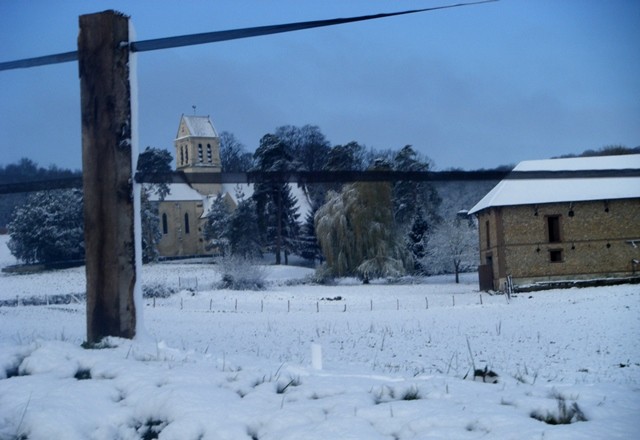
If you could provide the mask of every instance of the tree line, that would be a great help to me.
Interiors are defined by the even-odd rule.
[[[371,278],[418,274],[458,273],[477,264],[476,225],[464,213],[498,182],[399,182],[371,182],[304,184],[302,189],[310,205],[309,213],[302,219],[289,184],[268,182],[256,183],[250,196],[245,195],[239,186],[236,191],[237,206],[230,206],[222,196],[217,197],[209,210],[204,229],[204,236],[210,253],[251,260],[266,253],[273,254],[275,264],[287,264],[291,254],[323,263],[320,274],[324,276],[357,276],[366,282]],[[302,127],[282,126],[262,137],[253,154],[229,132],[220,134],[220,157],[223,172],[274,171],[362,171],[366,170],[431,171],[433,162],[409,145],[396,150],[372,150],[356,142],[332,146],[317,126],[307,125]],[[0,197],[0,224],[8,224],[10,250],[18,258],[29,263],[83,258],[82,193],[78,190],[55,190],[26,195],[16,194]],[[144,184],[142,192],[142,219],[143,261],[148,262],[158,260],[157,244],[161,237],[157,207],[150,197],[153,191],[162,198],[169,190],[168,184]],[[15,164],[0,167],[0,183],[75,176],[80,172],[51,167],[45,170],[27,158]],[[173,158],[167,150],[148,147],[139,157],[139,170],[150,172],[171,172]],[[615,153],[636,150],[616,146]],[[611,146],[599,151],[614,151]]]
[[[65,169],[52,165],[47,168],[42,167],[32,160],[27,158],[22,158],[18,162],[4,166],[0,165],[0,184],[5,183],[13,183],[37,181],[80,176],[82,172]],[[0,195],[0,233],[5,233],[7,225],[16,206],[24,204],[27,198],[27,193],[17,193],[13,194],[4,194]]]
[[[457,212],[474,204],[497,182],[426,182],[401,181],[397,182],[314,183],[301,185],[310,206],[309,213],[302,219],[289,184],[268,182],[255,184],[250,198],[241,192],[236,194],[237,208],[230,207],[221,195],[212,203],[204,229],[209,250],[231,257],[256,258],[267,252],[274,255],[274,264],[288,263],[289,255],[297,255],[309,260],[322,262],[320,276],[357,276],[367,283],[368,279],[409,274],[429,274],[461,271],[477,265],[476,229],[474,222]],[[283,126],[263,136],[252,155],[231,133],[222,133],[220,147],[222,170],[231,172],[346,171],[385,170],[416,172],[432,171],[433,162],[408,144],[400,149],[374,150],[356,142],[332,146],[317,126],[307,125],[302,127]],[[455,194],[456,199],[442,201]]]

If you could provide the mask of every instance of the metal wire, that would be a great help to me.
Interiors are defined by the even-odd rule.
[[[463,3],[389,13],[343,18],[302,22],[220,31],[132,42],[128,45],[132,52],[140,52],[225,41],[269,35],[302,30],[357,22],[397,16],[480,4],[498,1],[499,0],[484,0],[473,2]],[[0,71],[71,62],[78,60],[78,51],[72,51],[57,54],[4,62],[0,62]]]

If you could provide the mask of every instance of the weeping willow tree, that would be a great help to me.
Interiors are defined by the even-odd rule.
[[[326,260],[326,266],[332,276],[357,276],[366,282],[373,278],[404,275],[406,267],[411,267],[411,260],[394,225],[392,193],[392,184],[385,182],[357,182],[344,186],[340,193],[330,192],[327,197],[327,202],[319,208],[315,216],[316,234]],[[382,169],[379,164],[374,169]]]

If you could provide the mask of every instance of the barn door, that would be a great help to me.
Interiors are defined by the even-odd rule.
[[[491,264],[485,264],[478,267],[479,281],[479,286],[481,291],[487,291],[494,290],[493,281],[493,270]]]

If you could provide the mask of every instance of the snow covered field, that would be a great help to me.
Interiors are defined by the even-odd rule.
[[[175,263],[144,266],[143,282],[178,287],[180,281],[198,279],[198,292],[182,291],[168,299],[145,300],[144,321],[147,333],[135,341],[111,339],[108,348],[88,350],[79,347],[85,337],[85,304],[0,307],[0,439],[366,439],[640,439],[640,285],[550,291],[519,295],[507,303],[505,296],[479,295],[475,274],[466,275],[458,286],[448,278],[431,278],[420,284],[364,286],[347,280],[336,286],[316,286],[297,283],[310,273],[309,268],[267,267],[270,288],[259,292],[235,292],[210,288],[219,276],[212,265]],[[84,292],[84,267],[31,275],[0,275],[0,300]],[[473,364],[477,370],[487,367],[499,375],[497,385],[473,380]],[[530,417],[572,416],[573,424],[551,425]],[[6,236],[0,236],[0,266],[16,263],[6,250]],[[322,356],[312,355],[313,346],[321,348]]]

